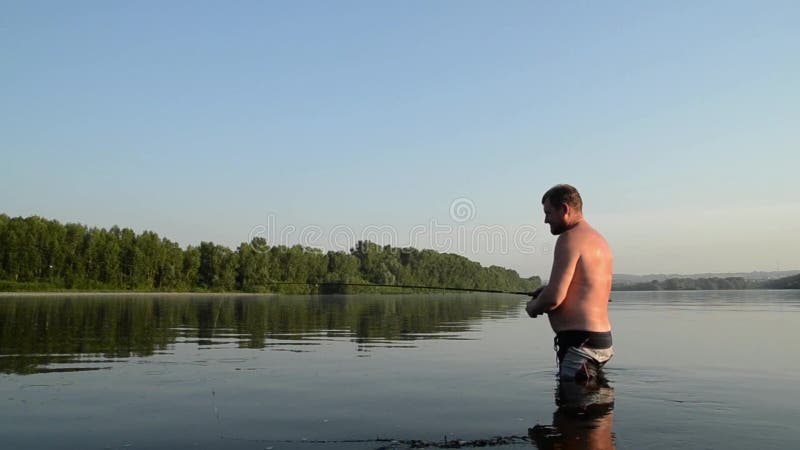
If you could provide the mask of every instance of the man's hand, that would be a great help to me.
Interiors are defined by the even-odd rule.
[[[535,302],[535,298],[527,302],[526,309],[526,311],[531,318],[535,318],[539,315],[535,313],[534,314],[533,306]]]
[[[541,293],[544,289],[544,286],[541,286],[534,291],[530,294],[532,298],[531,300],[527,302],[526,307],[526,311],[531,318],[535,318],[541,313],[534,310],[534,306],[537,298]]]

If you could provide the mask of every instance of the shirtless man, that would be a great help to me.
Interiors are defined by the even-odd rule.
[[[546,192],[542,199],[546,224],[550,225],[551,233],[558,236],[554,252],[554,260],[549,284],[538,289],[532,294],[533,298],[527,303],[526,310],[531,318],[547,312],[552,329],[556,332],[555,344],[559,366],[559,378],[564,379],[589,379],[602,376],[600,369],[613,355],[610,322],[608,316],[608,304],[612,281],[612,270],[613,256],[605,239],[587,223],[582,214],[582,200],[577,190],[573,186],[561,184],[555,186]]]

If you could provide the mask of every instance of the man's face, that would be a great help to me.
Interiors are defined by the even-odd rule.
[[[565,214],[565,209],[562,204],[555,208],[551,203],[549,199],[544,202],[543,207],[545,216],[544,223],[549,224],[551,233],[554,235],[558,235],[567,230]]]

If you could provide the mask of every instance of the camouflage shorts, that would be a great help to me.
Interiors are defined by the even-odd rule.
[[[601,349],[596,349],[585,347],[568,347],[566,353],[559,364],[559,378],[566,380],[585,380],[596,378],[602,375],[601,368],[610,360],[614,353],[612,347]]]

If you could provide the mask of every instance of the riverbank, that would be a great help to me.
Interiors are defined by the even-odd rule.
[[[0,298],[7,297],[51,297],[78,296],[82,297],[101,296],[105,297],[112,296],[126,297],[135,296],[145,296],[150,297],[154,296],[173,297],[252,297],[274,296],[278,293],[257,293],[235,292],[175,292],[147,291],[45,291],[41,292],[29,291],[6,291],[0,293]]]

